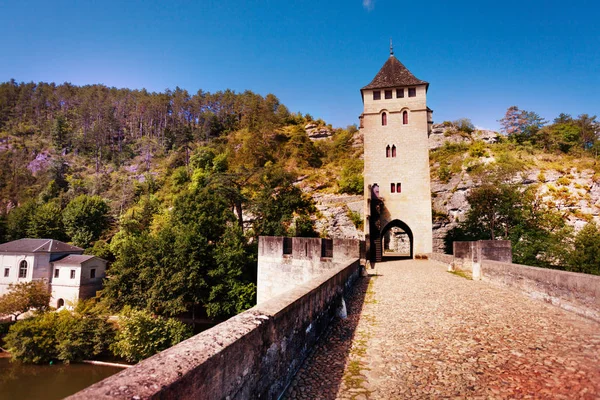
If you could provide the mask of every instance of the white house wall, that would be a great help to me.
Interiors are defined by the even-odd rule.
[[[47,264],[44,269],[43,258],[41,262],[35,259],[41,256],[31,254],[27,255],[19,254],[12,254],[0,254],[0,296],[8,292],[8,285],[23,282],[29,282],[40,277],[45,277],[47,280],[47,271],[49,267]],[[27,272],[27,276],[24,278],[18,278],[19,270],[19,265],[22,260],[26,260],[28,265]],[[4,277],[5,268],[10,268],[9,277]],[[43,270],[41,274],[36,271],[36,265]],[[46,254],[45,261],[48,262],[48,257]]]

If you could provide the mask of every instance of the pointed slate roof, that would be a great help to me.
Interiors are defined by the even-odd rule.
[[[429,83],[417,78],[392,54],[390,56],[372,81],[366,86],[362,88],[362,90],[369,89],[379,89],[404,86],[417,85],[429,85]]]
[[[83,252],[85,249],[70,245],[61,241],[50,239],[21,239],[9,242],[0,245],[0,252],[5,253],[35,253],[40,252],[51,253],[74,252]]]

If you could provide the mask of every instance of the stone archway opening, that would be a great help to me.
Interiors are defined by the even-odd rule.
[[[57,309],[63,307],[65,303],[64,299],[60,298],[59,300],[58,298],[57,305]]]
[[[387,224],[382,231],[381,238],[382,258],[393,259],[413,259],[413,254],[414,240],[412,231],[407,224],[400,220],[396,219]]]

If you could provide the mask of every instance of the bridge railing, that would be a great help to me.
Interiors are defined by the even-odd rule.
[[[85,389],[68,398],[73,399],[243,399],[257,398],[274,399],[279,397],[291,380],[314,344],[332,319],[341,303],[343,294],[360,274],[360,260],[356,258],[334,268],[278,296],[272,298],[212,328]]]
[[[533,298],[542,300],[596,321],[600,322],[600,276],[523,265],[481,258],[475,263],[470,259],[446,254],[432,253],[430,258],[448,265],[451,270],[462,270],[468,272],[478,269],[479,279],[473,272],[473,278],[499,285],[516,289]]]

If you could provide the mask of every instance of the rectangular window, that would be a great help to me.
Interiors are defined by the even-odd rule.
[[[57,267],[54,271],[54,278],[59,278],[59,271],[60,271]]]
[[[321,257],[324,258],[329,258],[333,257],[333,240],[331,239],[321,239]]]
[[[397,183],[396,185],[396,189],[397,193],[401,193],[401,183]]]
[[[286,255],[291,255],[292,253],[292,238],[290,237],[284,237],[283,240],[283,254]]]
[[[416,88],[409,88],[408,91],[408,96],[411,97],[416,97]]]
[[[404,90],[402,87],[401,89],[397,89],[396,92],[396,98],[404,98]]]
[[[391,185],[390,189],[391,193],[395,193],[395,184],[393,183],[391,183]]]
[[[373,100],[380,100],[381,98],[381,92],[379,91],[373,91]]]
[[[75,270],[71,270],[70,273],[70,279],[75,279],[76,272]]]
[[[4,271],[4,277],[9,277],[10,272],[10,268],[5,268]]]
[[[385,90],[385,99],[391,99],[393,98],[392,94],[392,90]]]
[[[93,279],[96,277],[96,269],[91,269],[90,272],[90,278]]]

